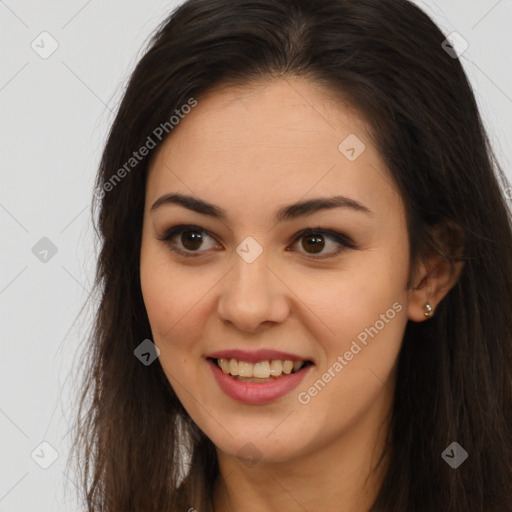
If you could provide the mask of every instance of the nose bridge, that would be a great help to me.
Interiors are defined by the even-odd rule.
[[[262,322],[280,322],[286,317],[288,309],[285,293],[286,288],[277,278],[269,267],[269,254],[268,249],[264,249],[254,238],[248,237],[237,247],[232,270],[228,274],[224,280],[218,306],[218,313],[221,319],[231,322],[241,329],[251,331],[255,330]]]

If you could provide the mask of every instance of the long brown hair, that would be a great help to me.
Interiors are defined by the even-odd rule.
[[[192,98],[197,100],[213,86],[300,75],[325,86],[360,110],[372,126],[374,141],[406,203],[412,266],[433,249],[449,260],[462,259],[465,263],[459,279],[428,322],[408,322],[398,363],[397,380],[388,445],[389,469],[371,512],[501,512],[512,510],[512,234],[511,211],[500,188],[509,186],[493,154],[471,88],[459,59],[442,48],[446,37],[425,13],[408,0],[189,0],[176,9],[156,31],[130,79],[103,152],[92,210],[101,245],[94,285],[101,295],[83,362],[85,375],[76,423],[73,449],[88,510],[110,512],[212,510],[211,492],[218,470],[214,446],[184,411],[157,361],[147,367],[133,355],[136,348],[152,336],[140,287],[139,264],[146,177],[151,156],[126,164],[151,136],[157,147],[173,132],[168,118]],[[440,455],[455,440],[470,454],[468,460],[453,470]],[[463,235],[463,244],[440,243],[433,234],[441,226],[455,226]],[[190,468],[183,485],[179,459],[186,455],[184,447],[191,452]]]

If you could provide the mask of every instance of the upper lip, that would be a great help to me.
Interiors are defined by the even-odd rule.
[[[269,349],[261,349],[253,351],[249,351],[241,349],[233,349],[229,350],[221,350],[207,355],[208,358],[219,359],[221,358],[226,359],[237,359],[235,360],[254,363],[269,360],[277,360],[306,361],[311,361],[311,359],[305,358],[295,354]]]

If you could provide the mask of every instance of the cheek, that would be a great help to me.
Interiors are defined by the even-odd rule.
[[[307,383],[310,387],[301,389],[305,394],[301,403],[309,401],[310,413],[320,414],[327,409],[340,422],[352,421],[375,399],[391,376],[399,353],[407,320],[407,294],[406,285],[408,269],[407,244],[395,244],[384,249],[362,253],[338,280],[331,279],[330,284],[317,289],[310,297],[315,312],[329,329],[323,329],[323,335],[318,330],[317,339],[323,344],[324,354],[319,369],[320,381]]]
[[[200,313],[201,305],[205,299],[205,295],[213,286],[215,281],[209,278],[208,272],[203,272],[197,267],[186,267],[173,264],[170,256],[160,249],[154,248],[150,246],[143,248],[141,254],[141,269],[140,274],[142,294],[155,342],[160,349],[165,348],[171,339],[177,348],[200,332],[198,322],[190,321]]]
[[[321,358],[319,371],[323,373],[329,370],[340,376],[335,379],[338,385],[343,387],[343,396],[350,396],[351,390],[361,394],[367,386],[372,389],[371,380],[378,385],[378,379],[386,380],[392,370],[399,352],[407,319],[407,294],[401,285],[403,275],[395,282],[390,271],[386,275],[377,270],[373,276],[370,272],[342,280],[328,298],[325,293],[318,292],[317,305],[313,309],[328,329],[316,330],[316,339],[323,347],[323,357]],[[340,356],[343,360],[333,368]],[[319,307],[322,300],[326,301],[323,308]]]
[[[153,337],[153,341],[160,351],[158,359],[163,371],[183,406],[195,420],[200,420],[202,412],[198,404],[207,404],[212,400],[208,395],[208,389],[204,384],[206,365],[202,341],[205,337],[206,325],[211,315],[211,297],[224,273],[212,269],[208,270],[204,267],[179,265],[171,260],[172,256],[158,248],[142,250],[140,275],[142,293]]]
[[[337,306],[321,317],[334,333],[317,339],[323,346],[324,353],[314,377],[296,391],[297,410],[305,419],[302,425],[302,435],[306,438],[335,441],[341,432],[363,429],[360,422],[364,416],[370,421],[379,421],[391,404],[395,364],[398,357],[407,320],[405,301],[406,297],[395,283],[367,278],[344,280],[344,286],[339,287],[335,298]]]
[[[202,284],[194,281],[193,269],[185,272],[170,264],[169,258],[162,257],[158,251],[148,251],[143,252],[141,259],[141,288],[154,342],[160,351],[159,362],[169,382],[181,401],[187,408],[194,404],[188,404],[188,395],[182,390],[196,388],[197,367],[200,362],[199,344],[193,341],[200,339],[202,329],[197,317],[201,312],[201,300],[206,290],[203,275]]]
[[[350,341],[361,333],[364,339],[365,329],[377,323],[377,327],[386,326],[379,331],[379,337],[384,337],[384,330],[393,340],[402,332],[405,319],[399,313],[405,311],[408,298],[406,286],[408,274],[408,254],[406,245],[402,244],[362,252],[352,259],[349,266],[336,277],[331,276],[321,287],[311,288],[308,299],[312,308],[322,319],[329,328],[329,351],[344,349]]]

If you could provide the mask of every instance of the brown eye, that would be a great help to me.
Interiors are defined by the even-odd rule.
[[[310,235],[303,237],[302,246],[307,252],[310,248],[312,253],[318,253],[322,251],[325,246],[325,242],[323,239],[323,235]]]
[[[358,249],[357,245],[347,236],[339,232],[319,227],[317,228],[308,228],[298,233],[294,240],[294,244],[301,240],[301,250],[298,252],[308,255],[310,259],[315,260],[333,258],[348,249]],[[333,246],[329,251],[329,244]]]
[[[336,231],[319,228],[308,228],[298,233],[294,239],[293,245],[297,245],[298,241],[302,240],[301,246],[302,250],[298,250],[299,253],[306,254],[311,260],[333,258],[348,249],[358,249],[357,245],[347,236]],[[206,250],[215,247],[215,238],[209,233],[201,227],[192,225],[179,225],[168,230],[160,240],[166,243],[170,250],[184,257],[200,257],[210,251]],[[210,247],[204,247],[204,243],[209,239],[212,241]],[[325,247],[329,248],[329,242],[332,246],[332,249],[324,252]]]
[[[203,236],[199,231],[195,230],[183,230],[181,234],[180,240],[184,248],[188,250],[194,251],[200,248],[200,247],[203,242]]]
[[[169,229],[164,236],[165,237],[158,239],[165,242],[172,251],[186,257],[195,257],[202,256],[206,251],[203,246],[206,240],[209,239],[213,240],[212,236],[208,234],[205,230],[197,226],[188,226],[180,225]],[[215,245],[213,242],[211,246]]]

